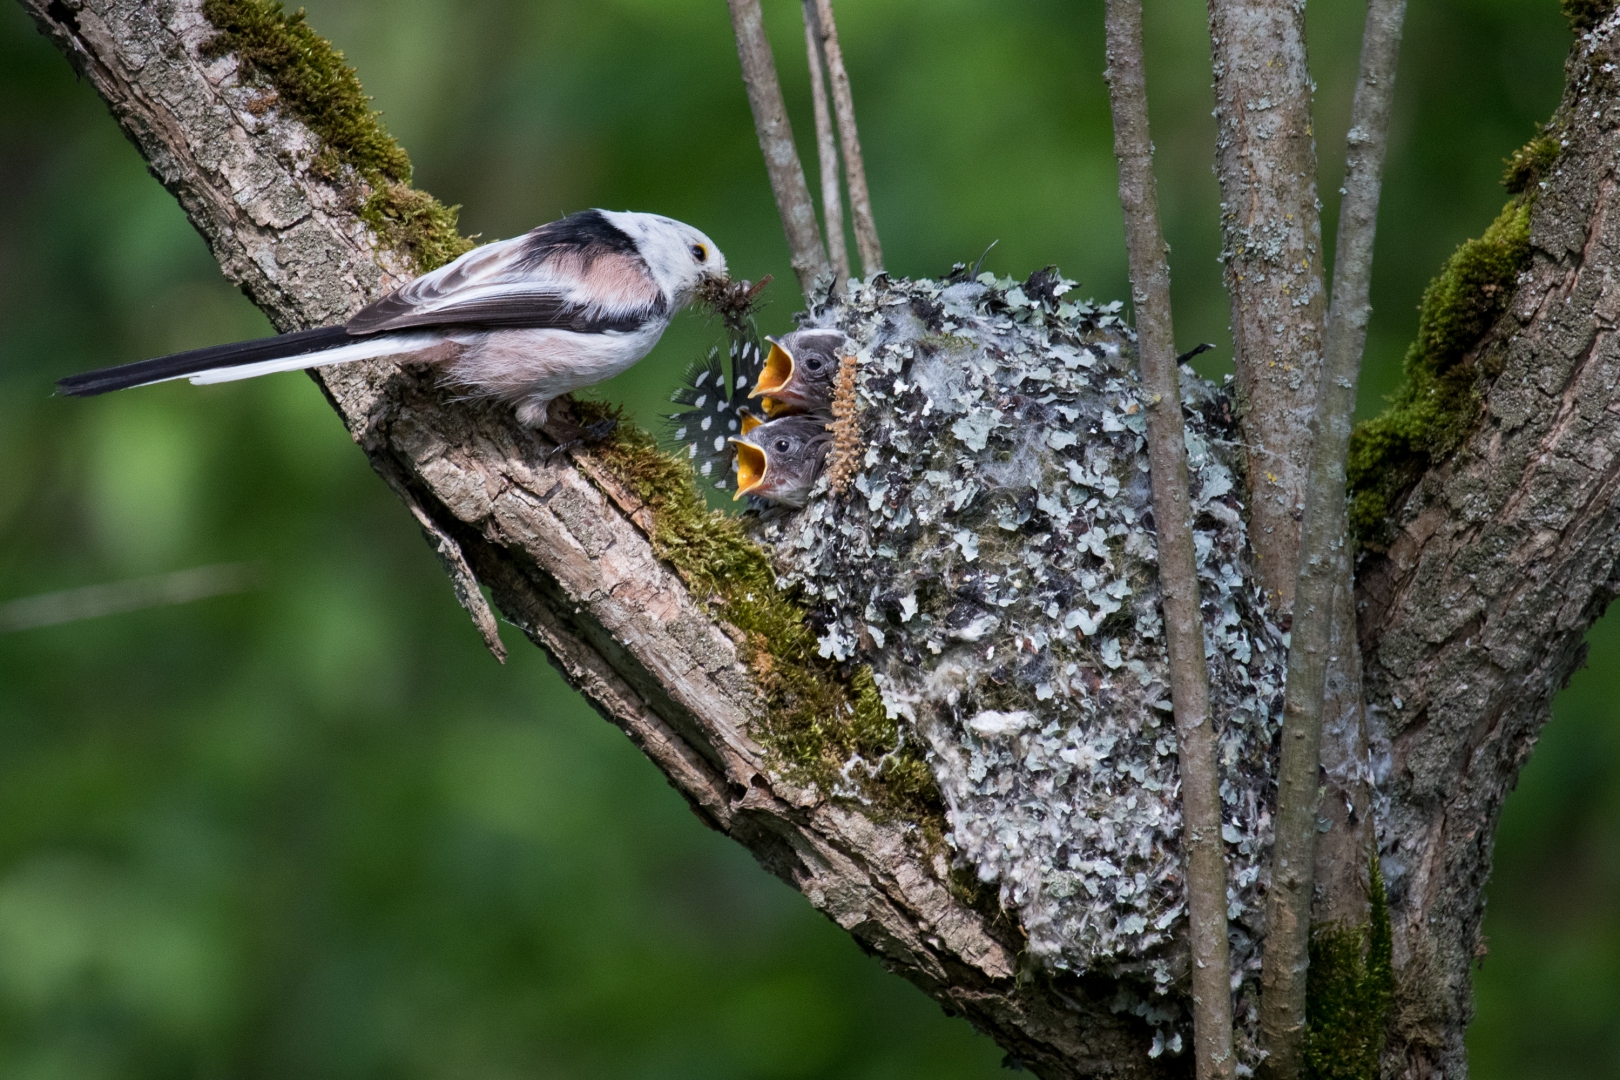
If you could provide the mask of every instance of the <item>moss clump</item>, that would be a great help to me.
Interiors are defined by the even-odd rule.
[[[389,248],[410,253],[419,270],[423,272],[444,265],[473,247],[474,241],[460,235],[457,229],[458,207],[447,207],[426,192],[411,188],[408,184],[385,180],[376,186],[361,207],[360,216]]]
[[[1561,10],[1577,33],[1583,33],[1600,23],[1614,8],[1613,0],[1561,0]]]
[[[1312,929],[1307,980],[1307,1036],[1304,1073],[1309,1080],[1377,1080],[1380,1059],[1393,1000],[1392,934],[1384,885],[1376,858],[1370,870],[1370,918],[1367,927],[1330,926]]]
[[[675,566],[695,594],[708,600],[719,615],[746,635],[745,657],[765,700],[758,734],[788,775],[832,790],[852,759],[865,764],[865,776],[852,776],[878,809],[936,829],[943,803],[918,746],[903,737],[896,723],[888,718],[869,667],[856,666],[846,682],[835,665],[820,656],[817,639],[801,607],[779,591],[768,554],[746,534],[739,519],[708,508],[698,490],[695,474],[686,460],[661,452],[653,437],[629,424],[616,409],[592,401],[575,404],[584,421],[619,420],[613,435],[591,453],[651,510],[654,523],[651,539],[655,552]]]
[[[1562,150],[1560,142],[1554,135],[1544,134],[1533,139],[1504,161],[1505,167],[1502,184],[1511,194],[1518,195],[1534,190],[1542,179],[1549,174]]]
[[[323,144],[314,166],[316,173],[335,178],[350,166],[372,190],[362,205],[361,216],[388,246],[408,256],[420,272],[429,271],[471,248],[474,243],[456,232],[457,207],[445,207],[426,193],[410,188],[411,165],[405,150],[388,134],[345,56],[307,25],[303,9],[289,15],[278,0],[204,0],[203,15],[220,32],[202,50],[207,57],[237,55],[244,79],[259,79],[275,90],[275,102],[309,126]]]
[[[1363,546],[1376,546],[1386,539],[1389,516],[1431,463],[1453,452],[1470,431],[1478,414],[1483,386],[1496,372],[1471,354],[1509,302],[1518,273],[1528,263],[1530,198],[1517,198],[1508,204],[1482,237],[1462,244],[1422,295],[1418,336],[1405,357],[1405,381],[1382,416],[1360,424],[1353,433],[1347,469],[1351,497],[1350,522],[1353,535]]]

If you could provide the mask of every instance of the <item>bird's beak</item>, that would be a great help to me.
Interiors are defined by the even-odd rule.
[[[745,411],[741,413],[741,435],[745,437],[754,429],[766,422],[754,413]],[[767,408],[770,404],[772,399],[766,399]]]
[[[737,489],[732,500],[735,501],[759,487],[764,481],[769,466],[765,453],[755,445],[736,438],[728,440],[733,443],[736,449],[738,466]]]
[[[750,395],[751,398],[778,392],[792,379],[794,370],[794,358],[777,340],[769,339],[771,347],[762,370]]]

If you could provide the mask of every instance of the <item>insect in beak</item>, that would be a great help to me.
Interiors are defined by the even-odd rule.
[[[768,469],[768,461],[763,451],[752,444],[733,437],[730,441],[736,448],[738,466],[737,479],[737,489],[733,497],[734,502],[762,485]]]

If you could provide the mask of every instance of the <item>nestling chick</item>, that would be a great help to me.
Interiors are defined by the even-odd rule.
[[[808,329],[795,331],[778,338],[766,338],[771,347],[750,398],[764,397],[766,410],[772,417],[791,412],[812,412],[829,409],[834,379],[839,369],[842,356],[852,350],[849,340],[842,331],[834,329]]]
[[[448,381],[514,404],[519,421],[532,427],[544,424],[550,402],[565,393],[600,382],[627,369],[651,351],[674,315],[700,291],[726,280],[726,261],[711,239],[693,227],[656,214],[587,210],[537,228],[522,236],[478,247],[367,306],[341,325],[296,332],[262,340],[211,347],[69,377],[57,383],[61,393],[80,397],[185,377],[196,385],[230,381],[275,372],[432,351],[427,358],[443,365]]]
[[[793,507],[804,506],[832,443],[824,418],[803,414],[786,416],[753,426],[743,435],[729,440],[735,446],[737,459],[737,490],[733,500],[750,495]]]

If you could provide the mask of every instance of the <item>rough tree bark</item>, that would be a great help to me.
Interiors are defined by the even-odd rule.
[[[1305,455],[1321,357],[1325,312],[1321,234],[1315,187],[1317,163],[1312,122],[1312,86],[1306,60],[1303,7],[1288,0],[1209,0],[1217,125],[1216,168],[1221,190],[1222,263],[1230,301],[1242,427],[1249,456],[1249,512],[1257,575],[1281,612],[1291,611],[1297,563],[1299,519],[1305,492]]]
[[[1532,257],[1496,327],[1470,356],[1496,377],[1482,388],[1476,429],[1460,451],[1431,468],[1395,515],[1395,541],[1360,567],[1359,616],[1375,742],[1382,747],[1381,842],[1393,923],[1398,983],[1384,1074],[1405,1077],[1465,1074],[1463,1035],[1495,819],[1558,689],[1582,658],[1582,635],[1620,587],[1620,227],[1613,162],[1620,159],[1620,84],[1603,70],[1616,62],[1617,20],[1611,15],[1576,42],[1558,125],[1564,148],[1531,213]],[[905,828],[803,790],[773,773],[749,732],[760,700],[732,635],[649,544],[649,510],[588,454],[550,455],[551,443],[495,409],[454,401],[417,370],[381,362],[333,369],[322,388],[375,468],[414,513],[486,635],[495,625],[478,583],[593,703],[655,761],[706,822],[736,838],[870,951],[1045,1077],[1186,1075],[1188,1058],[1150,1057],[1146,1028],[1109,1008],[1111,985],[1086,977],[1019,974],[1020,939],[1012,918],[976,909],[951,888],[944,855],[907,839]],[[242,83],[235,59],[201,54],[212,34],[197,0],[22,0],[33,17],[95,89],[210,245],[222,268],[284,330],[336,321],[402,278],[406,267],[359,218],[353,194],[310,172],[314,136]]]

